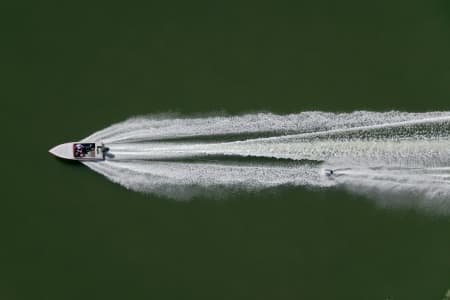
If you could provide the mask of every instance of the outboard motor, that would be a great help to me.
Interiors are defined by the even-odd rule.
[[[101,145],[102,145],[101,148],[102,146],[102,151],[104,154],[110,150],[109,147],[104,146],[103,142]]]
[[[101,151],[103,158],[104,160],[106,155],[107,157],[108,155],[109,147],[107,147],[103,144],[105,143],[101,143],[98,147],[97,145],[97,149]]]
[[[103,159],[105,159],[105,157],[112,158],[114,158],[114,155],[113,154],[109,152],[110,148],[105,146],[104,143],[101,143],[101,146],[98,147],[101,148],[102,153],[103,155]]]

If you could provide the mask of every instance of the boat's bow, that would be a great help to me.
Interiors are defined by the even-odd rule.
[[[60,158],[69,159],[74,159],[73,152],[73,143],[64,143],[66,144],[61,144],[54,147],[49,150],[50,153]]]

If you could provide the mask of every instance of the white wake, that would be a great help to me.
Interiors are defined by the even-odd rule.
[[[413,198],[422,206],[446,207],[450,205],[450,112],[406,113],[393,111],[384,113],[360,111],[340,114],[320,112],[308,112],[286,115],[278,115],[267,113],[249,114],[240,116],[186,117],[163,115],[133,118],[111,126],[88,137],[83,140],[103,142],[110,148],[110,156],[105,161],[84,163],[92,169],[132,190],[155,193],[178,199],[187,199],[197,194],[238,189],[259,189],[282,185],[299,185],[311,187],[342,186],[358,192],[374,195],[384,200],[388,194],[398,202]],[[335,169],[335,174],[329,178],[324,174],[325,169]]]

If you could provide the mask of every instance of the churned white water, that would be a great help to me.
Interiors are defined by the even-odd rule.
[[[183,117],[172,115],[143,116],[130,119],[97,132],[83,140],[87,141],[104,142],[110,149],[110,157],[100,162],[85,162],[87,166],[129,189],[163,195],[178,199],[187,199],[199,193],[217,194],[218,189],[222,192],[238,189],[252,190],[283,185],[296,185],[320,188],[338,186],[379,198],[387,205],[412,201],[424,207],[450,207],[450,112],[408,113],[394,111],[381,113],[377,112],[358,111],[351,113],[307,112],[287,115],[260,113],[235,116],[217,116]],[[325,176],[325,169],[336,170],[332,176]]]

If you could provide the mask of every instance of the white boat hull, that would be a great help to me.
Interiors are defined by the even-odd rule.
[[[100,143],[78,142],[71,142],[58,145],[50,149],[49,152],[54,155],[60,158],[72,160],[85,161],[90,161],[105,160],[105,149],[104,145]]]

